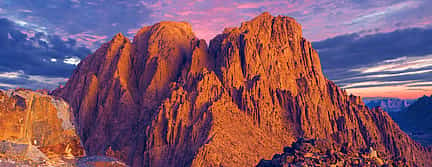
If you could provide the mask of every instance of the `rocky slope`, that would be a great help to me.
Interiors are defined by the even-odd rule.
[[[421,143],[425,145],[432,145],[432,125],[430,121],[432,120],[432,96],[423,96],[415,101],[411,106],[407,108],[405,112],[392,113],[392,116],[402,129],[409,134],[412,138]]]
[[[373,144],[380,153],[387,156],[403,156],[412,164],[423,165],[432,163],[430,151],[416,143],[403,133],[387,114],[379,109],[369,110],[359,97],[351,96],[323,76],[318,55],[309,42],[303,38],[301,26],[293,18],[282,16],[275,17],[266,12],[250,21],[244,22],[239,28],[229,28],[213,39],[208,48],[204,40],[196,39],[189,24],[181,22],[163,22],[141,29],[131,41],[119,34],[81,62],[65,86],[54,91],[54,95],[62,97],[69,102],[78,121],[79,132],[87,152],[91,155],[109,155],[120,159],[133,166],[255,166],[263,158],[270,159],[274,153],[279,151],[298,137],[326,139],[335,143],[349,143],[355,149],[365,148]]]
[[[76,133],[69,105],[64,101],[41,93],[25,90],[16,90],[0,91],[0,161],[0,166],[20,166],[24,165],[37,166],[56,166],[73,165],[76,158],[84,155],[84,150],[81,145],[79,137]]]
[[[368,107],[371,108],[379,107],[385,111],[388,112],[399,112],[404,111],[416,100],[410,100],[394,98],[363,98],[363,100]]]
[[[367,149],[353,150],[350,145],[345,144],[343,145],[337,145],[330,143],[326,140],[318,140],[300,138],[289,147],[285,147],[282,154],[275,154],[271,160],[261,160],[257,166],[258,167],[286,167],[290,166],[294,167],[313,166],[375,166],[377,167],[384,166],[403,167],[408,166],[406,159],[400,157],[396,157],[392,159],[381,159],[379,154],[371,146]]]

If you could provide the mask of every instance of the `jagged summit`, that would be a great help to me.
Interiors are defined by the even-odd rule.
[[[113,38],[114,39],[120,39],[127,38],[123,35],[124,34],[120,32],[116,34]]]
[[[255,166],[261,158],[270,159],[272,155],[293,142],[298,137],[324,139],[337,144],[349,143],[354,149],[365,148],[373,145],[375,150],[385,156],[405,157],[412,164],[423,166],[431,160],[430,151],[416,143],[403,132],[399,128],[386,113],[379,109],[369,110],[359,97],[349,96],[332,82],[326,79],[322,73],[319,56],[308,41],[302,37],[301,26],[293,18],[282,16],[275,17],[266,12],[250,21],[245,22],[239,27],[226,30],[212,39],[208,47],[204,40],[196,38],[189,24],[181,22],[163,22],[140,29],[130,44],[127,40],[113,40],[83,60],[65,86],[56,90],[53,94],[63,98],[70,103],[78,120],[79,130],[85,149],[89,155],[108,155],[124,161],[133,166]]]
[[[136,40],[140,39],[140,37],[150,33],[154,35],[156,37],[161,37],[169,39],[185,36],[190,38],[195,36],[192,30],[192,26],[189,23],[185,22],[164,21],[163,21],[150,26],[146,26],[140,29],[136,34],[134,40],[136,43]]]
[[[279,16],[273,16],[268,12],[264,12],[256,17],[250,20],[251,21],[246,21],[241,24],[240,29],[244,31],[245,30],[255,29],[259,27],[260,28],[274,28],[271,26],[285,26],[284,29],[277,29],[280,30],[286,31],[287,30],[292,33],[295,33],[301,36],[302,34],[302,30],[301,26],[295,19],[291,17],[278,15]]]
[[[264,28],[267,30],[273,30],[273,28],[277,28],[273,31],[285,30],[284,31],[288,29],[289,33],[295,34],[300,37],[302,36],[302,30],[301,26],[295,19],[291,17],[278,15],[279,16],[273,16],[268,12],[263,12],[263,13],[252,19],[248,21],[242,22],[240,27],[235,27],[225,28],[222,34],[226,34],[232,31],[238,31],[241,33],[249,33],[249,31],[255,31],[252,29],[260,28]],[[285,26],[281,28],[275,27],[271,27],[275,25],[278,26]]]

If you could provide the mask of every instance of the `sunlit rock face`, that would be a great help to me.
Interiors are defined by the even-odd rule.
[[[430,151],[411,140],[391,119],[386,113],[378,109],[371,110],[366,107],[359,97],[349,95],[323,76],[318,55],[309,42],[303,38],[301,26],[293,18],[282,16],[275,17],[266,12],[250,21],[244,22],[240,27],[227,29],[210,41],[208,48],[206,42],[196,38],[189,24],[182,22],[163,22],[141,29],[132,41],[119,34],[81,62],[66,85],[53,93],[69,102],[78,121],[78,130],[87,153],[91,155],[105,155],[117,158],[132,166],[255,166],[262,158],[270,159],[285,146],[289,145],[298,137],[317,138],[340,144],[348,143],[354,149],[367,148],[373,145],[377,152],[386,157],[405,157],[410,163],[421,166],[432,163]]]
[[[0,165],[23,165],[47,165],[60,166],[68,164],[73,164],[76,159],[84,155],[84,151],[79,137],[76,132],[72,113],[68,104],[59,98],[50,96],[45,94],[22,89],[18,90],[0,91],[0,158],[1,160]]]

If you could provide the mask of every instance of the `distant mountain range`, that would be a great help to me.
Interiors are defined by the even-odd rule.
[[[371,98],[363,98],[364,103],[370,108],[372,108],[379,107],[385,111],[390,112],[398,112],[406,110],[415,100],[416,99],[400,99],[396,98],[380,97],[373,97]]]
[[[363,98],[363,100],[367,106],[371,109],[378,107],[389,113],[389,114],[400,127],[414,139],[418,142],[424,145],[432,145],[432,124],[429,122],[432,121],[432,97],[428,96],[424,96],[418,99],[404,99],[381,97]]]
[[[399,125],[402,129],[418,142],[427,145],[431,145],[432,143],[432,98],[431,96],[423,96],[410,105],[405,111],[401,112],[394,113],[389,113],[392,117]]]

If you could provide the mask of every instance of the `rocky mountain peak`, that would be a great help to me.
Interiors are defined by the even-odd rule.
[[[263,32],[262,34],[266,34],[266,31],[271,31],[272,35],[276,36],[278,34],[282,34],[278,36],[282,36],[287,35],[301,37],[302,35],[302,28],[301,26],[294,18],[286,16],[272,16],[269,12],[265,12],[260,15],[256,17],[249,21],[243,22],[241,25],[240,29],[242,32],[249,33],[249,32],[254,33]],[[283,34],[283,33],[287,33],[288,34]]]
[[[128,38],[126,37],[121,33],[117,33],[113,38],[113,40],[125,40]]]
[[[261,158],[270,159],[272,155],[293,142],[298,137],[324,139],[337,144],[349,143],[353,149],[368,148],[371,144],[379,152],[387,156],[402,156],[409,160],[412,165],[430,162],[431,156],[430,151],[419,145],[402,132],[386,113],[379,109],[369,110],[358,96],[349,96],[332,82],[326,79],[322,73],[319,56],[308,41],[302,37],[301,26],[293,18],[282,16],[275,17],[266,12],[250,21],[244,22],[240,27],[227,29],[221,34],[212,39],[208,48],[204,40],[196,39],[189,24],[182,22],[163,22],[140,29],[131,43],[114,38],[113,43],[104,45],[93,54],[84,59],[64,88],[57,89],[54,94],[63,98],[70,103],[78,120],[80,134],[85,148],[89,155],[108,155],[124,161],[133,166],[255,166]],[[238,150],[248,150],[246,153]]]
[[[408,107],[408,111],[425,112],[432,112],[430,111],[432,108],[432,96],[423,96],[418,99],[411,105]]]
[[[140,52],[142,46],[146,46],[147,42],[152,41],[159,42],[159,40],[165,41],[159,44],[170,44],[169,41],[172,41],[172,43],[185,45],[183,42],[189,41],[195,37],[194,33],[192,32],[192,28],[190,24],[185,22],[162,21],[151,26],[147,26],[140,29],[137,33],[134,38],[134,42]]]

